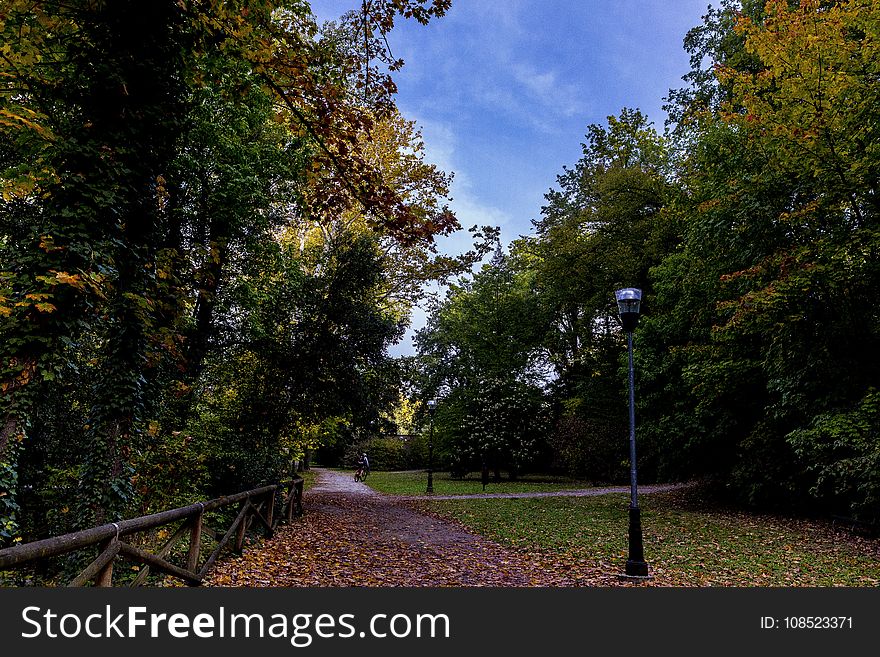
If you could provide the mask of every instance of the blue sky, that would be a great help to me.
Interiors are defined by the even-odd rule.
[[[544,195],[555,183],[556,175],[578,160],[588,124],[605,122],[608,115],[618,114],[623,107],[639,108],[662,130],[666,116],[661,107],[669,89],[681,86],[681,78],[690,68],[682,43],[687,30],[700,24],[709,0],[454,0],[447,15],[424,26],[401,20],[388,39],[394,55],[407,63],[395,77],[399,90],[397,103],[404,115],[421,126],[429,160],[454,176],[451,205],[463,227],[488,224],[501,226],[503,243],[531,232],[531,220],[539,217]],[[360,6],[359,0],[313,0],[312,7],[320,19],[331,19]],[[442,241],[441,249],[457,253],[466,246],[467,232]],[[392,353],[411,353],[409,334]],[[416,328],[424,322],[422,311],[413,315]]]

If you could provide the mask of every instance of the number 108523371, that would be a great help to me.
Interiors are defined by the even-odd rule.
[[[853,629],[853,620],[851,616],[788,616],[780,618],[766,616],[761,618],[761,629],[786,629],[790,630],[809,629]]]

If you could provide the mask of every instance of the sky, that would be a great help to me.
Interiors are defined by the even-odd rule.
[[[682,86],[681,78],[689,69],[689,60],[682,43],[688,30],[702,23],[709,0],[453,0],[449,13],[425,26],[401,19],[388,38],[393,54],[405,60],[405,67],[394,76],[398,89],[397,104],[403,115],[422,129],[428,161],[454,174],[451,206],[464,230],[439,242],[440,249],[455,254],[467,249],[469,236],[466,229],[474,225],[500,226],[503,244],[532,232],[531,221],[540,217],[545,193],[555,186],[556,176],[579,159],[589,124],[605,124],[608,115],[617,115],[625,107],[641,109],[661,132],[666,116],[662,109],[668,90]],[[359,0],[313,0],[312,9],[321,20],[333,19],[360,6]],[[410,330],[402,343],[391,350],[392,355],[413,354]],[[424,310],[415,309],[412,328],[424,325]]]

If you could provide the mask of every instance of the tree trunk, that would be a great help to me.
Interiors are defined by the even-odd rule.
[[[11,447],[11,442],[15,436],[19,434],[19,419],[16,414],[10,413],[7,417],[0,434],[0,462],[4,462],[6,458],[7,449]]]

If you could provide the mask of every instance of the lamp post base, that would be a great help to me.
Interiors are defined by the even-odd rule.
[[[629,511],[629,530],[628,534],[629,542],[629,556],[626,563],[625,572],[627,576],[644,578],[649,576],[648,565],[644,559],[642,532],[640,516],[640,509],[637,507],[630,506]]]
[[[647,563],[643,561],[637,561],[627,560],[625,568],[625,577],[629,578],[650,579],[650,577]]]
[[[432,472],[429,472],[428,479],[427,487],[426,490],[426,494],[432,494],[434,493],[433,484],[433,479]]]

